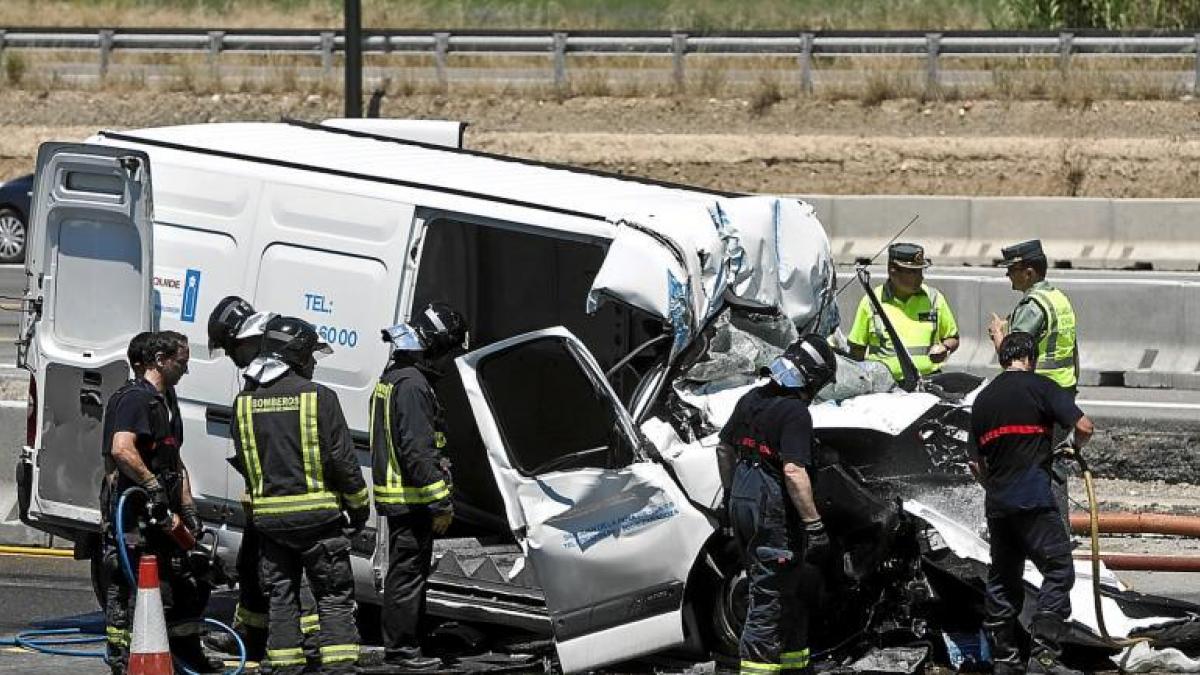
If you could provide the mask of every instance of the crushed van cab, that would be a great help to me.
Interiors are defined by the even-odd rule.
[[[48,143],[39,151],[19,360],[31,372],[29,433],[18,469],[22,519],[36,528],[75,540],[80,557],[93,552],[99,527],[100,423],[104,403],[129,374],[124,352],[129,337],[148,328],[180,331],[192,341],[191,371],[177,389],[184,422],[183,455],[202,518],[218,534],[220,555],[232,561],[240,539],[242,480],[231,468],[230,406],[240,382],[230,361],[208,353],[204,322],[220,298],[238,294],[264,310],[301,317],[315,324],[336,351],[318,364],[314,378],[338,392],[366,472],[368,402],[388,348],[373,336],[430,301],[445,301],[464,311],[478,349],[460,358],[437,388],[446,411],[456,516],[430,584],[429,610],[442,617],[501,624],[551,635],[564,671],[585,671],[663,650],[734,654],[746,596],[736,552],[723,528],[715,435],[764,365],[801,334],[836,330],[836,276],[826,235],[809,204],[788,198],[731,194],[464,150],[458,124],[409,122],[364,126],[342,119],[329,125],[298,122],[195,125],[99,133],[84,144]],[[981,495],[964,470],[968,398],[896,390],[872,365],[843,361],[838,378],[812,410],[821,446],[815,493],[840,553],[837,565],[816,571],[814,648],[823,655],[910,642],[979,624],[980,579],[988,551],[979,531]],[[1108,573],[1103,580],[1111,633],[1150,631],[1186,645],[1200,607],[1134,596]],[[352,543],[359,601],[375,603],[388,560],[382,518]],[[1090,606],[1089,571],[1078,571],[1075,642],[1102,650]]]

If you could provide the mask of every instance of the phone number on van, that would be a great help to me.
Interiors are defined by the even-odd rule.
[[[357,330],[321,325],[317,327],[317,331],[320,338],[331,346],[341,346],[353,348],[357,345],[359,338]]]

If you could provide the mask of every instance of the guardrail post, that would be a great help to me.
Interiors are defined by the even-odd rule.
[[[1074,34],[1069,32],[1062,32],[1059,36],[1059,61],[1058,66],[1061,73],[1065,75],[1069,71],[1073,47],[1073,42]]]
[[[114,31],[110,29],[99,30],[99,63],[98,67],[99,77],[102,79],[106,77],[109,69],[111,52],[112,52],[114,40]]]
[[[449,46],[450,33],[446,32],[438,32],[434,34],[435,43],[434,46],[434,56],[436,75],[439,85],[444,89],[448,84],[448,79],[447,66]]]
[[[320,35],[321,63],[324,76],[328,77],[332,75],[333,65],[333,53],[335,41],[335,32],[329,31],[323,31]]]
[[[1193,88],[1193,95],[1200,94],[1200,33],[1194,35],[1195,63],[1194,69],[1195,69]],[[2,35],[0,35],[0,49],[2,49]]]
[[[224,31],[208,31],[208,38],[209,43],[208,48],[207,58],[211,76],[215,79],[219,79],[220,55],[223,47]]]
[[[674,33],[672,37],[673,73],[673,82],[677,90],[682,91],[685,84],[685,65],[684,60],[687,47],[687,33]]]
[[[800,87],[802,92],[806,94],[811,94],[813,90],[812,57],[814,38],[814,33],[802,33],[800,37],[801,41],[801,49],[799,57],[800,77]]]
[[[3,57],[6,45],[6,30],[0,28],[0,57]]]
[[[567,33],[563,32],[555,32],[553,36],[554,81],[555,87],[560,89],[566,87],[566,57]]]
[[[926,91],[930,94],[934,94],[940,89],[940,44],[942,37],[942,33],[926,33],[926,50],[927,54],[926,67]]]

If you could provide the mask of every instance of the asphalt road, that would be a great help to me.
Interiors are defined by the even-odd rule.
[[[0,555],[0,643],[18,633],[33,629],[78,628],[87,633],[103,632],[103,618],[97,607],[89,580],[88,563],[69,559]],[[36,654],[10,646],[0,646],[0,674],[53,675],[69,672],[75,675],[106,675],[109,671],[99,659]],[[1136,573],[1119,573],[1125,582],[1143,593],[1161,594],[1200,603],[1200,574]],[[224,620],[232,610],[233,597],[223,592],[213,601],[214,614]],[[81,651],[96,651],[103,648],[100,644],[78,645]]]

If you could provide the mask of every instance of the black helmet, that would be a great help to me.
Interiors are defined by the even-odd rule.
[[[421,351],[429,358],[436,358],[457,348],[465,350],[469,348],[469,333],[465,319],[459,312],[446,303],[434,302],[414,314],[409,322],[396,325],[382,331],[383,340],[391,344],[393,351]]]
[[[825,339],[815,334],[808,334],[791,345],[767,367],[763,369],[764,373],[780,386],[789,389],[800,389],[812,397],[835,377],[837,366],[835,354]]]
[[[318,353],[331,355],[332,349],[319,336],[314,326],[306,321],[295,317],[277,316],[268,321],[265,326],[259,354],[266,356],[274,356],[298,371],[303,373]]]
[[[219,301],[209,317],[207,329],[210,348],[218,348],[229,351],[246,320],[255,313],[253,306],[240,297],[230,295]]]

